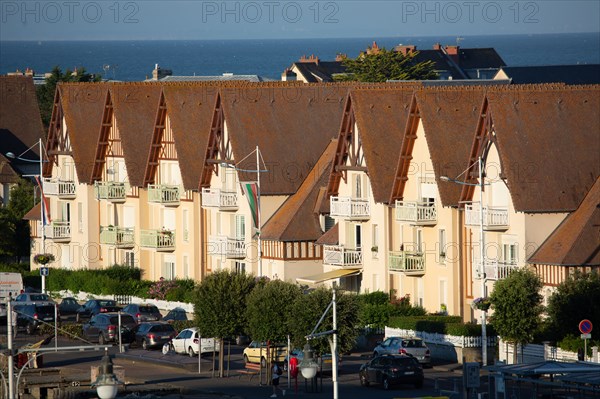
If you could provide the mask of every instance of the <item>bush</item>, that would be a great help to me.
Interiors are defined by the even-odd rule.
[[[83,338],[83,325],[78,323],[62,323],[64,324],[59,324],[58,335],[66,337],[72,339],[79,338]],[[44,324],[40,326],[39,331],[43,334],[51,335],[55,332],[54,325],[48,325]]]
[[[30,271],[30,265],[27,263],[0,263],[0,272],[26,273]],[[38,275],[39,277],[39,273],[38,271]]]
[[[572,335],[566,335],[563,339],[559,341],[557,346],[562,349],[567,351],[574,352],[578,352],[579,349],[583,350],[585,345],[584,344],[584,340],[578,336]],[[589,340],[587,346],[587,356],[592,356],[592,346],[600,346],[600,341],[594,340]]]
[[[389,327],[396,328],[407,329],[431,333],[435,333],[462,336],[481,336],[481,326],[476,324],[468,323],[462,323],[460,316],[419,316],[415,317],[391,317]],[[490,336],[496,335],[492,325],[487,325],[487,335]]]
[[[173,321],[172,325],[178,333],[185,329],[189,328],[196,327],[194,320],[180,320],[178,321]]]

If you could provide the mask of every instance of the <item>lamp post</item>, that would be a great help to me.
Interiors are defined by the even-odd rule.
[[[45,254],[45,206],[44,201],[42,184],[43,174],[43,154],[42,139],[40,138],[38,142],[30,147],[18,156],[11,152],[5,153],[8,158],[14,159],[25,162],[35,163],[39,163],[39,175],[22,175],[25,177],[38,177],[38,183],[40,187],[40,191],[41,227],[41,253]],[[36,144],[38,145],[39,153],[39,160],[33,160],[22,158],[22,155],[31,150]],[[41,289],[42,293],[46,293],[45,278],[45,274],[41,274]]]
[[[475,184],[459,181],[455,178],[450,178],[446,176],[441,176],[439,180],[470,186],[479,186],[480,190],[479,195],[479,230],[480,252],[480,268],[481,294],[482,299],[486,297],[486,287],[485,250],[484,219],[483,196],[484,185],[483,178],[483,163],[482,158],[480,155],[477,160],[478,170],[478,175],[479,183]],[[482,362],[483,366],[487,366],[487,333],[486,329],[487,319],[487,309],[483,308],[481,318],[482,331],[481,335],[482,341]],[[474,165],[470,165],[469,168],[461,173],[458,177],[463,174]]]
[[[96,387],[97,394],[100,399],[113,399],[117,396],[119,384],[121,384],[116,377],[113,371],[113,364],[106,348],[105,350],[105,355],[103,356],[97,379],[92,385]]]

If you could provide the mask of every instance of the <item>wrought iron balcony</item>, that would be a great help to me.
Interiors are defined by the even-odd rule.
[[[485,272],[485,276],[481,274],[482,269],[480,260],[476,259],[473,263],[473,275],[476,279],[480,279],[484,277],[489,280],[501,280],[507,278],[511,272],[519,268],[516,262],[497,261],[499,259],[486,259],[485,264],[483,269]]]
[[[146,248],[152,248],[158,251],[165,252],[169,252],[174,251],[175,247],[175,232],[170,230],[159,229],[155,230],[140,230],[140,246]]]
[[[340,245],[325,245],[323,251],[323,263],[328,265],[345,267],[346,268],[361,268],[363,263],[363,254],[361,249],[347,249]]]
[[[437,223],[437,208],[435,203],[428,202],[406,201],[396,201],[395,205],[396,211],[396,221],[403,222],[408,222],[415,225],[423,225],[432,226]]]
[[[238,209],[238,194],[234,191],[231,192],[218,189],[204,188],[202,191],[202,207],[208,207],[217,208],[224,211],[234,211]]]
[[[159,203],[168,206],[178,206],[180,202],[181,192],[179,186],[173,185],[157,184],[148,185],[148,201],[154,203]]]
[[[131,248],[135,245],[134,234],[134,228],[126,228],[110,226],[100,226],[100,243],[110,245],[116,246],[118,248]]]
[[[243,238],[232,238],[225,236],[210,236],[208,242],[208,246],[207,251],[209,255],[224,257],[228,259],[244,259],[246,256],[246,246]]]
[[[483,226],[485,230],[507,230],[509,226],[508,208],[492,207],[483,207]],[[465,225],[472,226],[480,226],[481,216],[479,205],[475,204],[467,204],[465,207]]]
[[[425,257],[422,253],[402,251],[390,251],[388,257],[388,265],[389,271],[397,272],[401,272],[407,275],[421,275],[425,274]]]
[[[368,200],[357,198],[332,196],[330,199],[330,217],[340,217],[349,220],[355,220],[357,221],[370,219],[370,206]]]
[[[127,188],[124,182],[95,181],[94,188],[96,198],[100,200],[107,200],[111,202],[125,202],[126,198],[126,194]]]
[[[60,198],[67,199],[71,199],[76,197],[76,190],[75,183],[71,181],[65,181],[58,179],[44,179],[43,184],[44,194],[48,196],[56,196]]]
[[[71,242],[71,229],[69,221],[53,221],[45,227],[44,233],[46,238],[51,239],[56,242]]]

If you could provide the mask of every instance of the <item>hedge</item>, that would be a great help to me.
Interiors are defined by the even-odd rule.
[[[481,325],[469,323],[463,323],[461,317],[457,316],[418,316],[416,317],[394,317],[390,318],[389,327],[396,328],[433,333],[445,334],[459,336],[481,336]],[[487,325],[487,336],[496,335],[492,325]]]

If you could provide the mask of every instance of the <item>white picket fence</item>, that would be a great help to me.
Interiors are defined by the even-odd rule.
[[[404,329],[385,327],[385,337],[394,336],[413,336],[421,338],[427,343],[465,348],[480,347],[482,346],[482,338],[480,337],[456,336],[444,334],[434,333]],[[497,342],[497,337],[487,337],[487,346],[496,346]]]
[[[131,296],[131,303],[148,304],[152,304],[158,307],[159,310],[169,311],[177,307],[183,308],[188,313],[194,313],[194,308],[193,304],[181,302],[168,301],[155,299],[150,299],[135,297]],[[71,296],[75,298],[79,301],[85,301],[91,299],[104,299],[113,300],[115,295],[97,295],[84,292],[80,292],[76,294],[66,290],[58,292],[62,298]]]
[[[564,350],[554,346],[534,344],[528,344],[523,346],[517,346],[517,361],[520,363],[530,363],[541,362],[545,360],[553,360],[567,362],[575,362],[578,360],[577,353]],[[499,360],[506,362],[508,364],[514,363],[514,345],[508,343],[500,339],[499,344]],[[597,351],[595,357],[589,358],[586,360],[597,363],[599,362]]]

